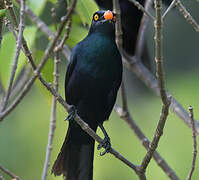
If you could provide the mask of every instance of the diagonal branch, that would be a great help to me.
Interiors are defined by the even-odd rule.
[[[173,0],[171,3],[162,16],[162,20],[166,19],[165,18],[173,7],[176,5],[177,0]]]
[[[21,4],[20,9],[20,15],[19,32],[17,38],[16,47],[16,51],[12,67],[12,70],[10,78],[7,92],[4,100],[3,103],[1,111],[4,111],[8,103],[9,98],[12,88],[17,67],[18,61],[19,56],[22,45],[22,40],[24,28],[24,24],[25,14],[24,12],[25,8],[25,0],[21,0],[20,3]]]
[[[142,6],[138,1],[134,0],[127,0],[132,3],[140,10],[147,15],[153,20],[155,20],[155,18],[152,14],[151,16],[151,13]]]
[[[163,68],[162,48],[162,16],[161,18],[162,1],[160,0],[155,0],[155,7],[156,15],[156,19],[154,23],[155,29],[155,55],[156,69],[158,82],[158,86],[160,91],[160,96],[162,100],[163,105],[162,106],[162,110],[158,124],[157,128],[152,141],[142,162],[140,169],[141,174],[144,174],[154,153],[157,147],[161,136],[162,136],[164,127],[165,125],[168,114],[170,102],[170,98],[168,98],[166,92],[165,88],[165,84]]]
[[[191,180],[192,175],[194,171],[196,162],[197,151],[197,147],[196,132],[195,125],[193,117],[194,116],[193,113],[193,109],[191,105],[189,108],[190,114],[190,118],[192,126],[192,131],[193,145],[194,149],[193,154],[192,165],[190,171],[188,175],[187,180]]]
[[[5,173],[12,178],[18,180],[23,180],[20,178],[12,172],[7,169],[1,165],[0,166],[0,170]]]
[[[42,176],[42,180],[46,180],[47,179],[47,175],[48,169],[50,165],[50,156],[51,156],[53,140],[56,126],[56,113],[57,101],[55,96],[53,96],[52,99],[51,115],[50,120],[50,125],[49,129],[48,142],[46,150],[46,156],[44,165],[43,170]],[[54,65],[54,73],[53,71],[54,79],[53,84],[56,91],[58,92],[59,73],[58,66],[60,61],[59,56],[59,52],[55,52]]]
[[[193,27],[196,32],[199,32],[199,26],[191,15],[186,9],[183,5],[180,0],[177,0],[176,3],[176,5],[181,13],[182,13],[184,17]]]
[[[138,34],[137,40],[136,41],[135,56],[136,56],[139,61],[141,57],[143,52],[145,41],[145,33],[147,29],[149,21],[149,17],[144,13],[141,20],[139,29]],[[150,11],[149,10],[152,4],[152,0],[146,0],[145,2],[145,6],[144,6],[146,10],[146,11]]]

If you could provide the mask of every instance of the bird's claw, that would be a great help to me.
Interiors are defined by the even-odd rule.
[[[73,104],[69,109],[69,113],[65,120],[66,121],[70,121],[75,118],[76,114],[77,114],[77,110]]]
[[[103,141],[98,145],[97,149],[99,150],[103,147],[106,149],[102,152],[100,152],[100,156],[104,156],[105,154],[110,152],[111,145],[110,138],[109,137],[105,137]]]

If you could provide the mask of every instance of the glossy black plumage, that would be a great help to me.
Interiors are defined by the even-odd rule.
[[[115,42],[115,29],[113,20],[105,20],[103,16],[105,11],[100,11],[96,13],[100,16],[98,21],[92,21],[92,25],[86,38],[75,46],[73,49],[70,62],[67,71],[65,81],[65,88],[66,102],[71,105],[74,105],[78,114],[95,132],[100,122],[101,125],[109,117],[117,97],[117,93],[121,83],[122,77],[122,64],[121,57]],[[93,164],[94,144],[94,140],[85,132],[71,119],[65,141],[54,165],[52,171],[55,175],[59,175],[63,174],[67,180],[93,180]]]

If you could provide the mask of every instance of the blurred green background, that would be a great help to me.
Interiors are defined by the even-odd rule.
[[[41,85],[38,80],[35,85],[23,100],[12,113],[8,115],[4,121],[0,123],[0,163],[7,168],[15,173],[24,180],[30,180],[41,179],[46,150],[48,135],[51,104],[51,96]],[[199,80],[198,82],[199,72],[198,49],[199,35],[193,29],[184,19],[177,9],[174,9],[168,16],[164,24],[164,56],[166,80],[166,86],[173,96],[187,109],[190,104],[194,107],[195,118],[199,120]],[[177,116],[170,112],[165,128],[163,137],[161,139],[157,150],[181,179],[186,179],[191,166],[193,146],[192,143],[192,132]],[[135,77],[132,73],[126,72],[127,77],[125,77],[128,84],[129,108],[131,113],[137,124],[149,139],[152,139],[159,117],[161,109],[161,100],[140,82]],[[125,122],[119,118],[115,112],[113,112],[108,122],[105,122],[105,127],[110,136],[113,147],[128,159],[136,164],[140,164],[146,151]],[[138,179],[133,171],[111,155],[108,154],[102,158],[99,154],[100,152],[96,150],[94,164],[94,180],[121,180]],[[5,76],[9,77],[10,68],[15,50],[14,51],[15,42],[12,36],[4,29],[5,32],[0,53],[0,75],[4,82],[5,88],[8,81]],[[81,23],[87,24],[91,20],[88,18],[93,12],[84,11],[85,7],[80,6],[73,18],[73,29],[67,44],[71,47],[86,35],[87,29]],[[57,115],[57,123],[51,159],[51,167],[60,149],[66,134],[68,123],[64,121],[67,114],[63,108],[58,104]],[[48,41],[43,34],[38,31],[30,22],[27,17],[28,28],[26,29],[25,36],[32,48],[33,54],[36,59],[42,56],[42,48],[44,49]],[[50,15],[50,6],[53,1],[34,1],[32,0],[27,2],[31,9],[44,20]],[[162,171],[152,159],[146,173],[149,180],[165,180],[169,179]],[[195,18],[199,22],[198,12],[199,8],[199,3],[194,0],[187,0],[182,2]],[[147,34],[147,43],[150,50],[151,60],[154,56],[153,25],[151,22]],[[67,61],[63,58],[60,67],[61,74],[59,88],[61,93],[64,97],[64,77]],[[47,71],[43,72],[47,80],[52,81],[51,71],[53,63],[51,59],[46,66]],[[193,176],[193,180],[199,180],[199,175],[198,171],[199,165],[197,157],[197,165]],[[49,171],[48,180],[60,180],[63,178],[52,176]],[[25,58],[21,55],[19,68],[23,67],[25,63]],[[95,11],[96,5],[92,4],[90,8]],[[49,23],[49,25],[53,31],[54,26]],[[42,37],[45,41],[37,40]],[[11,178],[5,176],[6,180]],[[84,3],[91,3],[88,0]],[[102,138],[102,133],[98,131]]]

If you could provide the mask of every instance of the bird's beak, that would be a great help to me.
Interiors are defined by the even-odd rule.
[[[115,13],[114,13],[109,10],[108,10],[103,14],[105,15],[103,15],[105,20],[110,20],[114,22],[116,22],[116,18]]]

